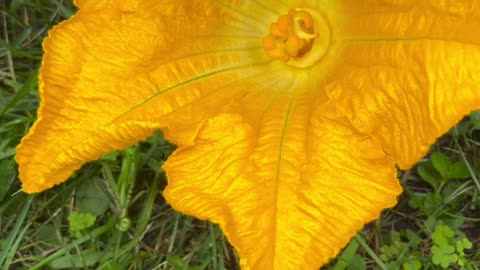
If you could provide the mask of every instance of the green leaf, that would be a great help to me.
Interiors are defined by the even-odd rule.
[[[359,270],[363,270],[367,269],[367,265],[364,257],[357,254],[358,255],[353,256],[352,261],[352,265],[348,268],[351,269]]]
[[[188,263],[183,260],[180,256],[176,255],[174,256],[169,256],[167,259],[167,264],[172,267],[176,270],[180,270],[187,269],[188,265]]]
[[[0,160],[0,178],[2,183],[0,185],[0,201],[2,201],[10,188],[15,179],[15,161],[12,159],[3,159],[5,160]]]
[[[410,260],[402,265],[404,270],[420,270],[422,267],[422,262],[417,259],[408,259]]]
[[[75,196],[75,204],[76,208],[85,213],[90,213],[97,217],[105,213],[109,206],[110,201],[104,191],[106,188],[104,183],[100,178],[96,178],[90,181],[83,181],[77,189]]]
[[[50,263],[50,267],[54,269],[85,269],[85,267],[92,266],[104,259],[112,256],[114,251],[110,251],[106,254],[99,252],[95,250],[87,250],[82,252],[82,254],[75,255],[67,254],[54,260]]]
[[[447,178],[450,179],[461,179],[470,178],[471,176],[467,166],[466,165],[463,161],[460,161],[453,163],[450,167],[448,171]]]
[[[390,234],[391,242],[389,243],[401,242],[402,237],[400,232],[396,231],[397,230],[393,230],[389,232],[391,233]]]
[[[447,156],[444,154],[440,152],[435,152],[431,155],[431,159],[433,167],[439,172],[442,177],[447,177],[449,168],[450,166],[450,162]]]
[[[89,213],[86,213],[72,212],[68,218],[69,222],[69,229],[74,236],[78,238],[82,237],[84,234],[83,232],[89,228],[93,226],[96,220],[95,216]]]
[[[411,230],[406,230],[406,236],[408,240],[409,238],[411,245],[411,247],[415,247],[419,245],[423,240],[418,234],[418,233]]]
[[[37,241],[47,243],[54,244],[58,244],[58,241],[56,237],[56,232],[57,230],[55,226],[51,224],[46,224],[40,228],[35,235],[34,239]]]
[[[463,225],[465,220],[464,219],[459,217],[460,218],[442,217],[441,221],[444,223],[442,224],[447,226],[454,231],[459,230],[460,226],[462,226]]]
[[[359,243],[356,241],[351,241],[349,245],[345,248],[341,255],[337,258],[337,262],[332,270],[341,270],[348,269],[346,268],[350,266],[348,265],[357,265],[353,261],[356,255],[356,253],[359,247]]]
[[[403,250],[406,248],[408,248],[408,244],[404,242],[400,241],[396,241],[393,243],[393,247],[394,246],[396,247],[398,251],[402,251]],[[396,255],[398,255],[397,253]]]
[[[172,267],[176,270],[197,270],[201,269],[197,266],[194,266],[192,267],[180,257],[176,255],[174,256],[169,256],[167,259],[167,264]]]
[[[476,112],[472,112],[469,117],[469,120],[472,125],[472,129],[480,129],[480,111],[474,111]]]
[[[432,235],[433,242],[438,245],[441,246],[447,245],[449,244],[449,240],[454,237],[455,233],[447,226],[443,225],[438,225]]]
[[[109,261],[108,263],[102,264],[98,270],[121,270],[125,268],[118,263],[113,261]]]
[[[437,189],[443,180],[441,175],[439,173],[433,166],[431,162],[423,162],[417,167],[417,171],[422,180],[423,180],[429,184],[435,189]]]
[[[454,253],[455,249],[453,246],[447,245],[434,245],[431,250],[433,255],[432,257],[432,261],[435,265],[439,265],[443,268],[445,269],[446,268],[451,264],[456,262],[458,258],[457,254]]]
[[[456,244],[456,251],[460,253],[464,251],[464,249],[470,249],[474,246],[473,245],[467,238],[464,238],[460,240],[457,240],[455,244]]]
[[[395,258],[399,251],[398,248],[393,245],[385,245],[379,248],[381,253],[380,256],[383,261],[388,261]]]
[[[438,212],[443,206],[443,199],[441,195],[437,193],[427,193],[425,197],[424,196],[423,207],[422,206],[421,209],[427,216],[431,216]]]
[[[32,72],[25,83],[6,106],[0,111],[0,116],[4,115],[7,111],[13,107],[24,97],[37,86],[38,82],[37,78],[39,69],[37,68],[36,70]]]
[[[462,242],[465,249],[470,249],[474,246],[473,245],[467,238],[463,238],[465,239],[462,239]]]
[[[118,151],[114,151],[108,154],[103,155],[100,159],[100,160],[105,161],[116,161],[118,157],[120,154],[120,152]]]
[[[366,270],[366,265],[365,258],[357,254],[354,256],[353,256],[349,267],[347,268],[350,270]]]

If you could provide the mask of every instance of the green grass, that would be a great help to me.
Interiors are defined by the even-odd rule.
[[[0,155],[0,269],[11,269],[238,269],[236,255],[216,225],[176,213],[165,203],[161,193],[167,182],[160,166],[174,149],[157,133],[146,142],[135,145],[124,151],[110,154],[85,166],[64,184],[36,196],[21,193],[14,159],[15,147],[34,121],[38,100],[36,79],[42,54],[41,43],[49,28],[72,15],[76,11],[70,1],[13,0],[0,3]],[[432,154],[421,161],[419,166],[409,171],[398,173],[405,191],[395,208],[385,211],[380,219],[368,225],[355,238],[339,257],[323,268],[335,270],[350,269],[480,269],[480,185],[478,177],[480,170],[480,113],[473,113],[442,138],[432,149]]]

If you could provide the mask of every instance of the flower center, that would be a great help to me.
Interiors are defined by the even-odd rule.
[[[327,51],[330,43],[330,29],[327,21],[315,10],[306,8],[302,9],[291,9],[288,14],[279,16],[276,22],[271,24],[270,29],[270,33],[264,38],[263,43],[264,50],[267,55],[273,59],[283,61],[292,66],[300,68],[308,68],[320,60]]]

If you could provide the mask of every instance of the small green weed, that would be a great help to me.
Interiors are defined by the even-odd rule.
[[[419,258],[421,258],[421,253],[417,252],[418,247],[421,242],[421,238],[411,230],[407,230],[400,232],[392,230],[390,234],[390,238],[385,239],[386,243],[380,247],[380,255],[379,257],[385,264],[389,269],[398,269],[402,264],[402,269],[417,269],[418,266],[422,264]]]
[[[471,242],[463,235],[463,236],[457,234],[449,227],[445,225],[437,225],[435,230],[431,236],[433,241],[433,245],[431,249],[432,255],[432,261],[435,265],[439,265],[445,269],[456,263],[461,267],[465,267],[467,269],[474,269],[470,262],[466,257],[464,251],[472,248],[473,246]]]
[[[69,224],[69,229],[72,234],[75,238],[80,238],[86,234],[88,229],[91,228],[94,224],[96,220],[95,216],[89,213],[86,213],[72,212],[68,218]]]
[[[433,152],[429,160],[420,164],[417,168],[418,173],[423,180],[432,186],[436,192],[439,192],[449,179],[465,179],[470,177],[470,173],[466,164],[462,161],[451,162],[447,156],[443,153],[439,152]]]

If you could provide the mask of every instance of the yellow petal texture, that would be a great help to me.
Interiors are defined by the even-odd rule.
[[[449,0],[424,0],[420,1],[412,0],[340,0],[342,6],[349,19],[347,26],[348,34],[352,37],[364,38],[397,40],[402,39],[428,39],[457,41],[463,43],[469,43],[480,44],[480,36],[473,34],[480,28],[480,2],[472,0],[459,0],[455,1]]]
[[[244,113],[234,114],[222,114],[210,119],[201,129],[195,146],[181,146],[165,164],[169,184],[165,192],[166,199],[179,211],[218,223],[241,256],[242,269],[316,269],[338,253],[365,223],[378,217],[381,210],[396,203],[396,196],[401,192],[392,160],[384,154],[378,142],[356,132],[342,117],[328,114],[333,109],[325,104],[312,102],[311,96],[290,97],[281,94],[271,97],[271,105],[257,112],[259,121],[249,120]]]
[[[480,26],[480,2],[463,0],[455,1],[420,1],[400,0],[366,1],[344,0],[342,3],[350,17],[344,29],[345,49],[340,57],[342,65],[331,79],[327,88],[329,96],[360,131],[377,135],[387,154],[392,155],[401,168],[408,169],[418,161],[428,150],[431,144],[457,122],[466,114],[480,107],[480,36],[475,34]]]
[[[479,107],[479,37],[472,35],[480,20],[477,1],[406,1],[402,0],[276,1],[231,0],[225,1],[187,0],[75,0],[80,11],[72,18],[56,27],[44,42],[45,53],[39,79],[41,102],[36,123],[16,151],[24,192],[39,192],[64,181],[83,164],[115,149],[121,149],[147,137],[156,130],[163,130],[167,138],[179,147],[165,165],[169,184],[165,192],[166,199],[177,210],[219,224],[240,255],[242,269],[263,270],[316,269],[338,253],[364,224],[378,217],[382,209],[393,206],[401,189],[396,178],[395,163],[407,169],[426,153],[431,143],[468,112]],[[287,57],[300,57],[299,50],[321,46],[318,60],[302,66],[271,59],[264,51],[263,38],[269,34],[270,24],[293,8],[306,8],[317,13],[326,23],[320,28],[331,33],[309,34],[306,23],[299,24],[304,36],[327,39],[312,44],[292,43]],[[273,56],[283,59],[273,45],[281,33],[267,42]]]
[[[23,190],[27,192],[39,192],[67,179],[69,175],[83,164],[115,149],[121,149],[148,136],[156,129],[169,126],[179,138],[183,126],[194,131],[197,123],[226,104],[222,97],[235,95],[235,85],[241,85],[242,81],[262,73],[267,59],[261,48],[261,34],[256,39],[242,36],[249,34],[242,29],[252,26],[239,20],[237,14],[222,6],[214,5],[207,1],[160,1],[77,1],[83,9],[71,19],[56,27],[44,42],[45,53],[40,76],[41,103],[37,122],[18,148],[17,160],[20,166],[20,177],[23,182]],[[219,27],[227,26],[226,21],[239,29],[237,35],[227,36],[216,35]],[[187,105],[197,108],[181,109]],[[167,116],[175,110],[176,116]],[[202,97],[202,102],[195,104]],[[179,123],[167,125],[171,122]]]

